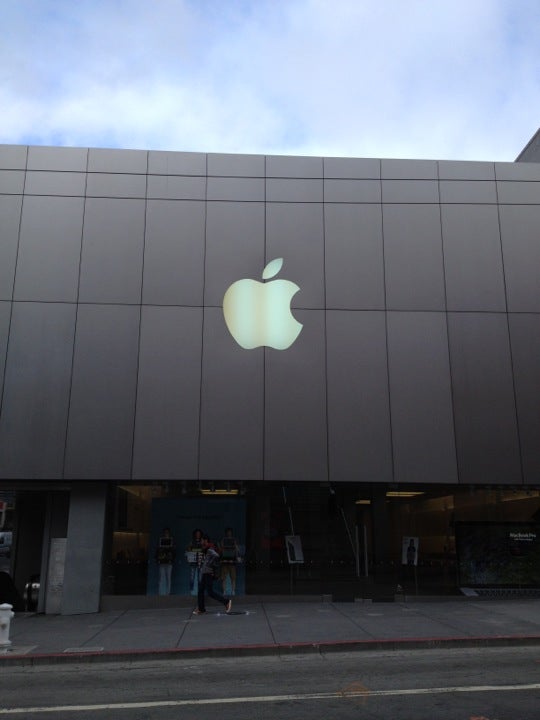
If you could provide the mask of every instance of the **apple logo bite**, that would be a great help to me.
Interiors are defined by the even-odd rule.
[[[300,289],[294,282],[280,279],[264,283],[245,277],[233,283],[227,290],[223,299],[223,311],[226,324],[232,336],[243,349],[252,349],[262,346],[266,346],[279,350],[284,350],[290,347],[298,336],[303,326],[291,314],[290,305],[292,298]],[[262,274],[262,280],[268,280],[278,274],[283,264],[283,258],[277,258],[267,264]]]

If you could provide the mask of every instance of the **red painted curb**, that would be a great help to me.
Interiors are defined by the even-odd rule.
[[[184,657],[190,657],[250,655],[265,655],[285,653],[320,652],[334,652],[355,650],[398,649],[423,649],[443,646],[466,647],[494,645],[540,644],[540,635],[529,636],[517,635],[471,636],[416,638],[398,638],[331,641],[307,641],[291,643],[275,643],[247,644],[228,646],[214,646],[179,648],[113,650],[88,652],[13,654],[8,653],[0,655],[0,664],[9,665],[24,665],[84,662],[90,663],[95,662],[132,661],[160,658],[178,659]]]

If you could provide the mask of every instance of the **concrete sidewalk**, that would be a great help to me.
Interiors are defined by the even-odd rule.
[[[194,616],[192,601],[179,602],[181,606],[157,609],[111,610],[89,615],[61,616],[18,613],[12,621],[10,634],[11,648],[0,651],[0,664],[24,665],[59,662],[88,662],[176,657],[315,652],[385,648],[385,649],[500,644],[540,644],[540,599],[480,599],[476,598],[426,599],[414,598],[390,603],[362,602],[322,602],[318,600],[257,599],[239,597],[234,600],[231,615],[226,615],[222,607],[208,600],[206,615]]]

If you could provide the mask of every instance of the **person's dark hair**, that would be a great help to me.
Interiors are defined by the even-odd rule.
[[[233,528],[231,527],[226,527],[225,529],[225,533],[229,532],[233,533]]]
[[[202,529],[199,528],[195,528],[192,533],[192,537],[195,538],[197,534],[200,534],[202,540],[203,533]]]
[[[203,534],[201,539],[204,540],[208,541],[208,542],[210,541],[210,537],[206,534]]]

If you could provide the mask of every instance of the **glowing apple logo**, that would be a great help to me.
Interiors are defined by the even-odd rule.
[[[293,297],[300,288],[293,282],[281,279],[266,283],[262,283],[252,279],[245,278],[234,282],[226,291],[223,301],[223,311],[226,324],[232,336],[243,349],[252,349],[262,346],[268,346],[278,350],[284,350],[290,347],[298,336],[303,326],[291,315],[290,304]],[[280,270],[283,264],[283,258],[277,258],[267,264],[262,274],[262,279],[267,280],[275,276]]]

